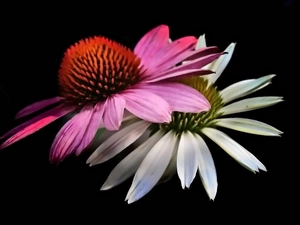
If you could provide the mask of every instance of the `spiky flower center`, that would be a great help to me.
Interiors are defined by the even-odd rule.
[[[140,67],[141,60],[129,49],[115,42],[103,37],[94,37],[92,38],[87,38],[76,43],[67,50],[63,58],[59,72],[59,78],[60,94],[66,102],[78,105],[82,105],[88,103],[95,103],[104,100],[112,94],[114,94],[126,89],[139,81]]]
[[[197,77],[192,78],[185,79],[181,82],[194,88],[204,95],[211,105],[211,107],[209,111],[196,114],[194,113],[188,113],[174,112],[172,115],[172,121],[168,124],[154,124],[152,128],[154,131],[160,129],[164,130],[166,132],[172,130],[179,134],[187,130],[199,134],[204,127],[213,126],[213,120],[220,116],[219,110],[221,109],[224,104],[217,87],[213,85],[209,85],[207,78]]]

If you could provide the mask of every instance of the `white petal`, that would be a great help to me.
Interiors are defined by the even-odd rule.
[[[266,96],[268,97],[258,97],[250,98],[238,101],[224,107],[219,111],[222,115],[226,115],[243,112],[254,110],[271,106],[278,103],[283,101],[282,97],[280,97],[274,96],[276,97],[270,96]]]
[[[176,174],[177,168],[176,163],[177,165],[177,160],[178,144],[179,144],[177,141],[177,145],[174,148],[174,150],[170,161],[164,173],[158,183],[158,184],[163,183],[168,181]]]
[[[229,136],[222,132],[218,130],[211,128],[205,128],[201,131],[208,137],[217,144],[231,156],[238,162],[244,166],[248,169],[254,172],[258,172],[259,170],[260,169],[266,171],[266,169],[264,165],[253,155],[242,146],[229,137]]]
[[[206,43],[205,34],[201,35],[198,39],[195,49],[196,50],[203,48],[206,48],[207,47]],[[182,64],[184,64],[190,62],[188,59],[187,61],[183,61]]]
[[[170,161],[173,152],[176,145],[177,139],[176,134],[171,131],[165,135],[157,143],[147,155],[141,164],[137,172],[136,173],[129,191],[125,199],[128,200],[128,204],[129,204],[138,200],[148,193],[157,183],[165,171]]]
[[[105,182],[101,188],[101,190],[107,190],[112,188],[118,185],[134,175],[143,160],[148,153],[157,142],[162,138],[163,134],[160,130],[153,135],[145,142],[129,154],[114,168]]]
[[[194,49],[198,50],[198,49],[207,47],[206,42],[205,34],[204,34],[202,35],[198,38],[198,40],[196,46],[196,48]]]
[[[258,79],[254,79],[244,80],[233,84],[222,90],[220,94],[223,99],[223,102],[227,103],[231,101],[242,97],[250,94],[257,90],[261,89],[262,85],[264,87],[271,83],[271,79],[276,76],[273,73],[272,75],[268,75],[260,78]]]
[[[250,119],[240,118],[221,118],[223,119],[218,119],[213,122],[216,122],[215,125],[235,130],[248,133],[260,135],[269,136],[279,136],[284,132],[282,132],[274,127],[262,122]]]
[[[191,132],[190,131],[186,131],[181,135],[178,148],[177,161],[177,172],[179,177],[181,181],[182,188],[184,189],[185,187],[189,188],[196,175],[198,167],[198,158],[199,160],[198,153],[199,149],[198,148],[198,144],[195,138]]]
[[[218,186],[216,170],[213,159],[208,147],[205,142],[200,135],[196,134],[194,134],[198,144],[199,152],[198,156],[199,158],[199,169],[200,177],[202,181],[204,187],[210,199],[214,199],[216,195]]]
[[[220,76],[228,64],[232,57],[236,44],[237,43],[232,43],[223,51],[228,53],[223,55],[222,55],[217,59],[211,63],[202,68],[205,69],[210,70],[214,72],[216,73],[202,76],[208,79],[208,85],[215,83],[215,82]]]
[[[108,160],[116,155],[127,147],[140,137],[150,125],[151,123],[141,120],[122,129],[115,133],[111,136],[99,146],[89,158],[88,157],[87,163],[90,163],[90,167],[91,166],[102,163]]]

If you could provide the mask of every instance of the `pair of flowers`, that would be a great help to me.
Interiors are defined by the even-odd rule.
[[[161,25],[148,32],[137,44],[133,52],[121,45],[102,37],[96,37],[83,40],[70,47],[65,53],[59,73],[60,96],[32,104],[19,112],[15,118],[20,118],[44,109],[49,106],[53,107],[4,134],[1,138],[8,138],[0,147],[4,148],[33,133],[59,118],[71,112],[77,112],[61,129],[56,136],[50,150],[50,160],[54,163],[59,163],[72,153],[78,155],[88,147],[99,145],[87,161],[91,166],[107,161],[132,144],[138,147],[122,160],[111,173],[101,189],[107,190],[134,176],[132,184],[126,198],[129,203],[136,201],[149,192],[156,184],[167,180],[177,172],[183,188],[190,186],[198,170],[204,186],[210,198],[214,200],[217,190],[217,177],[213,160],[204,138],[209,137],[241,164],[253,172],[266,169],[262,163],[249,152],[221,131],[215,128],[219,126],[259,135],[279,136],[282,132],[267,124],[253,120],[241,118],[222,118],[224,116],[269,106],[282,101],[282,97],[262,97],[245,99],[232,103],[231,102],[254,92],[270,84],[274,75],[238,82],[221,91],[213,84],[221,74],[230,60],[236,43],[229,45],[224,54],[215,47],[206,47],[205,37],[201,36],[198,40],[190,36],[173,41],[169,40],[169,27]],[[97,141],[92,142],[98,129],[105,130]]]

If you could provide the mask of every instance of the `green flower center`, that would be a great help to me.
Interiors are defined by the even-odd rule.
[[[205,127],[212,126],[214,125],[214,120],[221,116],[220,110],[224,104],[219,91],[218,91],[216,86],[209,84],[207,79],[202,77],[195,77],[191,78],[185,79],[181,81],[181,82],[192,87],[197,90],[204,95],[209,102],[210,102],[211,106],[210,110],[206,112],[197,113],[191,113],[173,112],[172,117],[172,121],[167,124],[153,124],[150,129],[154,132],[160,129],[166,132],[172,130],[179,134],[185,131],[191,131],[192,133],[196,133],[200,134],[202,129]]]

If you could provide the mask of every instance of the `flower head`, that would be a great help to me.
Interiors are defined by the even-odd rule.
[[[210,105],[203,95],[186,85],[174,82],[178,77],[193,76],[199,73],[204,75],[212,72],[201,68],[222,55],[216,47],[212,47],[195,50],[197,39],[191,36],[181,38],[171,43],[169,41],[169,26],[161,25],[148,32],[138,43],[133,51],[115,42],[103,37],[87,38],[76,43],[67,50],[62,61],[58,76],[60,91],[59,96],[32,104],[19,112],[15,118],[24,117],[52,105],[52,108],[31,119],[8,132],[2,138],[10,137],[0,146],[4,148],[37,131],[57,119],[71,112],[75,112],[75,116],[70,119],[61,129],[56,136],[51,148],[50,158],[51,162],[59,162],[72,153],[80,154],[91,141],[99,127],[104,127],[109,130],[118,130],[122,121],[125,109],[139,118],[154,123],[167,123],[171,121],[171,111],[194,112],[208,111]],[[184,60],[191,60],[186,65],[175,66]]]
[[[229,118],[228,115],[249,111],[273,105],[282,101],[282,97],[256,97],[235,101],[268,85],[275,75],[270,75],[255,79],[245,80],[231,85],[223,90],[219,91],[214,83],[228,64],[235,47],[234,42],[224,51],[228,53],[207,66],[207,69],[211,69],[217,73],[200,77],[195,77],[182,80],[182,82],[191,86],[203,94],[211,104],[210,111],[198,113],[191,113],[173,112],[172,121],[164,124],[152,123],[135,118],[124,122],[123,128],[104,140],[87,161],[92,166],[108,160],[116,155],[134,142],[138,147],[125,157],[113,170],[100,190],[107,190],[121,183],[134,175],[133,181],[127,195],[126,200],[130,203],[138,200],[148,193],[156,184],[168,180],[177,172],[181,182],[182,188],[189,188],[198,171],[206,191],[210,199],[214,199],[217,192],[217,176],[213,159],[205,140],[206,136],[217,144],[238,162],[252,172],[266,171],[265,166],[252,154],[222,131],[218,130],[218,126],[253,134],[269,136],[279,136],[282,132],[267,124],[255,120],[237,117]],[[198,42],[198,46],[205,44],[205,38],[201,36]]]

